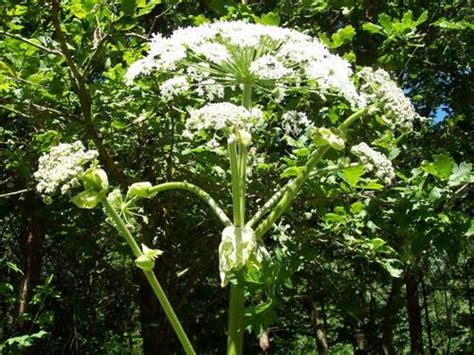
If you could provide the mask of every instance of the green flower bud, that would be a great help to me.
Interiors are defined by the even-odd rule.
[[[107,190],[109,185],[107,175],[103,169],[97,168],[90,168],[81,178],[84,185],[85,190],[88,191],[94,190],[95,191],[100,191]]]
[[[345,145],[344,139],[341,134],[335,130],[322,127],[322,128],[315,128],[314,139],[315,143],[319,146],[324,146],[329,144],[333,148],[336,150],[340,150],[344,149]]]
[[[132,184],[128,189],[127,196],[127,197],[132,198],[130,197],[150,198],[154,197],[157,193],[150,193],[149,190],[152,186],[153,185],[149,182],[140,182]]]
[[[239,133],[241,143],[245,146],[249,146],[251,143],[252,136],[251,135],[248,131],[244,130],[241,130],[237,133]]]
[[[145,271],[152,271],[155,265],[155,259],[164,252],[160,251],[162,250],[154,249],[150,249],[142,243],[142,250],[143,254],[139,256],[139,257],[135,259],[135,264],[140,268]]]
[[[136,266],[140,268],[145,271],[152,271],[155,265],[155,261],[154,260],[149,258],[144,255],[142,255],[137,258],[136,258],[135,262]]]

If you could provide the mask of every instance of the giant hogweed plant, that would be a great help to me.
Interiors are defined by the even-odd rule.
[[[167,38],[157,34],[150,40],[148,54],[131,65],[126,76],[131,86],[152,76],[158,82],[161,99],[170,103],[180,96],[202,104],[199,109],[189,109],[183,136],[192,143],[204,144],[211,150],[226,147],[231,176],[232,216],[228,216],[208,192],[188,182],[169,182],[153,185],[148,181],[131,184],[125,196],[119,189],[110,190],[106,173],[99,167],[96,151],[85,149],[81,142],[58,145],[40,159],[39,168],[35,175],[38,181],[37,189],[48,203],[57,191],[72,196],[70,200],[80,208],[94,208],[101,203],[108,220],[126,240],[136,258],[136,265],[142,269],[174,329],[186,353],[193,354],[194,350],[153,271],[155,259],[163,252],[140,244],[133,235],[143,215],[138,203],[141,198],[153,198],[162,191],[174,189],[187,190],[203,199],[222,223],[222,239],[218,250],[221,287],[230,286],[227,354],[241,354],[243,350],[245,290],[242,274],[259,269],[272,257],[265,247],[265,235],[289,207],[306,181],[318,173],[322,173],[332,164],[326,157],[331,150],[348,161],[352,157],[361,172],[372,172],[377,179],[388,185],[395,179],[395,171],[388,157],[362,141],[347,147],[349,142],[358,142],[351,127],[357,124],[380,128],[374,135],[394,135],[411,130],[414,122],[420,118],[403,92],[383,69],[362,68],[355,75],[347,61],[332,53],[318,40],[294,30],[235,21],[214,23],[179,29]],[[307,151],[305,163],[299,166],[294,176],[253,214],[247,212],[246,186],[251,174],[248,158],[250,149],[256,151],[267,131],[276,128],[268,123],[277,117],[277,129],[304,144]],[[339,116],[331,120],[334,124],[324,126],[317,122],[318,113],[285,109],[289,102],[297,102],[301,97],[317,99],[319,113],[337,108]]]

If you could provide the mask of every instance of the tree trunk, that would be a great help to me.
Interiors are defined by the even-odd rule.
[[[431,323],[429,315],[428,302],[428,294],[425,283],[424,282],[423,276],[421,276],[422,295],[423,297],[423,306],[425,318],[427,333],[428,340],[429,350],[430,355],[435,355],[436,353],[435,349],[434,348],[432,337],[432,330]]]
[[[313,302],[309,296],[307,300],[310,312],[311,323],[315,333],[316,342],[318,354],[323,355],[328,355],[329,351],[325,332],[323,319],[321,318],[319,313],[314,302]]]
[[[311,325],[313,327],[314,333],[316,340],[316,345],[318,352],[318,354],[323,355],[329,355],[329,349],[326,337],[326,333],[324,329],[324,322],[320,315],[316,306],[311,297],[308,297],[308,304],[310,313]]]
[[[20,286],[18,313],[19,327],[21,334],[31,333],[33,324],[30,320],[25,319],[27,314],[31,314],[30,319],[34,317],[35,308],[30,304],[34,291],[34,290],[39,283],[41,272],[41,255],[42,233],[40,222],[38,217],[33,213],[29,220],[27,230],[22,242],[22,247],[24,258],[23,270],[24,274]],[[36,348],[34,345],[25,350],[27,354],[36,354]]]
[[[384,316],[383,320],[382,329],[383,334],[382,337],[382,347],[384,355],[395,354],[395,350],[392,345],[393,337],[393,324],[394,318],[398,311],[402,305],[401,289],[402,285],[402,279],[398,278],[393,278],[391,288],[384,312]]]
[[[411,350],[412,355],[419,355],[423,354],[422,327],[421,312],[421,308],[419,303],[418,290],[418,281],[413,270],[408,269],[405,274],[406,295],[408,316],[410,336]]]
[[[24,276],[21,282],[19,300],[18,315],[20,330],[23,332],[28,332],[31,326],[30,322],[24,320],[25,313],[31,312],[30,302],[33,294],[34,289],[39,283],[41,267],[41,253],[40,251],[42,239],[40,224],[37,220],[36,216],[32,216],[29,222],[27,232],[24,238],[22,247],[24,254]]]

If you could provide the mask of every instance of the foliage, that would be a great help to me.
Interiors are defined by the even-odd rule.
[[[141,1],[62,0],[58,20],[68,42],[65,50],[55,25],[51,2],[6,0],[0,11],[0,79],[1,193],[34,188],[38,157],[58,143],[79,140],[98,150],[100,162],[108,174],[110,185],[124,188],[134,181],[190,181],[210,192],[219,204],[230,210],[228,166],[223,163],[222,151],[191,145],[182,137],[187,113],[182,107],[197,108],[202,105],[188,97],[172,104],[160,99],[158,82],[142,80],[136,90],[125,85],[125,70],[148,50],[146,40],[154,32],[169,34],[178,27],[218,20],[245,19],[252,22],[300,29],[320,38],[328,47],[356,65],[379,66],[392,72],[421,113],[435,120],[427,127],[415,127],[416,132],[397,138],[386,132],[375,138],[362,128],[353,132],[388,156],[397,169],[396,183],[385,188],[364,167],[346,162],[334,151],[323,175],[312,176],[289,211],[265,240],[274,260],[260,270],[252,269],[242,276],[254,298],[246,307],[246,324],[255,339],[266,332],[275,353],[314,353],[316,323],[309,310],[308,299],[314,303],[332,353],[349,353],[357,348],[355,334],[364,334],[367,351],[381,349],[385,319],[395,275],[402,284],[407,271],[416,273],[423,320],[424,349],[448,353],[472,353],[472,233],[472,147],[468,139],[472,133],[472,8],[464,1],[421,2],[328,0],[233,1]],[[46,207],[37,194],[32,191],[0,199],[1,238],[0,290],[3,313],[0,328],[2,352],[35,345],[43,352],[73,351],[88,353],[153,351],[152,343],[171,353],[180,348],[157,304],[152,302],[124,243],[116,237],[112,226],[104,222],[101,209],[81,212],[64,199]],[[150,217],[140,228],[140,243],[166,252],[155,261],[159,279],[199,353],[223,352],[226,297],[219,286],[217,252],[221,233],[201,202],[191,195],[163,191],[154,199],[143,199],[140,206]],[[297,175],[308,155],[308,141],[277,133],[254,138],[261,148],[249,154],[253,170],[248,189],[251,212],[272,195],[272,188]],[[20,288],[31,265],[27,238],[36,222],[40,220],[40,279],[30,297],[29,327],[22,328],[18,312]],[[310,93],[299,102],[288,100],[285,108],[269,102],[263,113],[275,127],[283,110],[303,110],[321,127],[334,125],[344,107],[318,112],[322,102]],[[408,352],[409,312],[403,307],[404,287],[397,294],[401,304],[392,311],[393,346],[397,353]],[[338,134],[323,131],[324,142],[338,144]],[[247,341],[247,353],[257,353],[258,342]],[[349,147],[356,143],[349,136],[345,144]],[[67,61],[73,59],[79,77]]]

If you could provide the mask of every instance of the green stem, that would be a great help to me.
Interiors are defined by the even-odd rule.
[[[247,151],[247,146],[241,143],[233,142],[229,142],[229,155],[231,168],[232,182],[233,208],[234,227],[241,228],[245,226],[245,206]],[[227,355],[241,355],[243,351],[244,321],[245,295],[245,289],[241,286],[231,284],[230,289],[228,333]],[[242,104],[245,108],[250,109],[251,105],[252,85],[246,82],[243,89]]]
[[[196,354],[186,334],[160,284],[153,271],[143,271],[158,300],[164,311],[184,349],[185,353],[189,355]],[[112,219],[117,230],[125,238],[136,258],[142,255],[142,251],[119,215],[106,199],[105,197],[102,202],[108,216]]]
[[[310,158],[298,176],[289,182],[285,192],[280,200],[266,218],[258,227],[255,232],[257,238],[262,237],[270,228],[273,224],[286,210],[297,194],[303,184],[316,164],[320,161],[329,149],[328,145],[319,148],[311,154]]]
[[[246,227],[251,228],[267,213],[270,211],[288,189],[289,188],[289,184],[287,184],[284,186],[273,195],[255,214],[251,219],[247,222]]]
[[[0,193],[0,198],[2,198],[16,195],[24,193],[30,191],[29,189],[23,189],[21,190],[20,190],[12,192],[1,194]]]
[[[157,185],[150,188],[149,191],[151,193],[157,193],[168,190],[177,189],[186,190],[191,192],[195,194],[208,204],[208,205],[216,215],[226,227],[232,225],[231,221],[226,214],[214,199],[206,192],[202,189],[197,186],[190,183],[184,182],[169,182]]]
[[[315,166],[324,156],[330,148],[330,145],[320,147],[310,155],[310,158],[303,168],[299,176],[298,176],[289,182],[283,188],[285,191],[280,200],[262,223],[258,227],[255,232],[257,238],[262,237],[271,227],[275,222],[287,209],[296,196],[297,194]],[[346,132],[349,127],[358,119],[367,112],[368,108],[364,108],[356,112],[347,118],[338,128],[341,132]],[[270,200],[274,199],[275,195],[277,195],[281,192],[277,192]]]
[[[251,228],[267,213],[271,210],[289,188],[289,184],[286,184],[271,197],[255,214],[246,224],[246,228]],[[337,171],[351,167],[363,166],[358,163],[353,163],[346,166],[333,166],[318,170],[311,173],[308,178],[310,179],[325,174]]]

